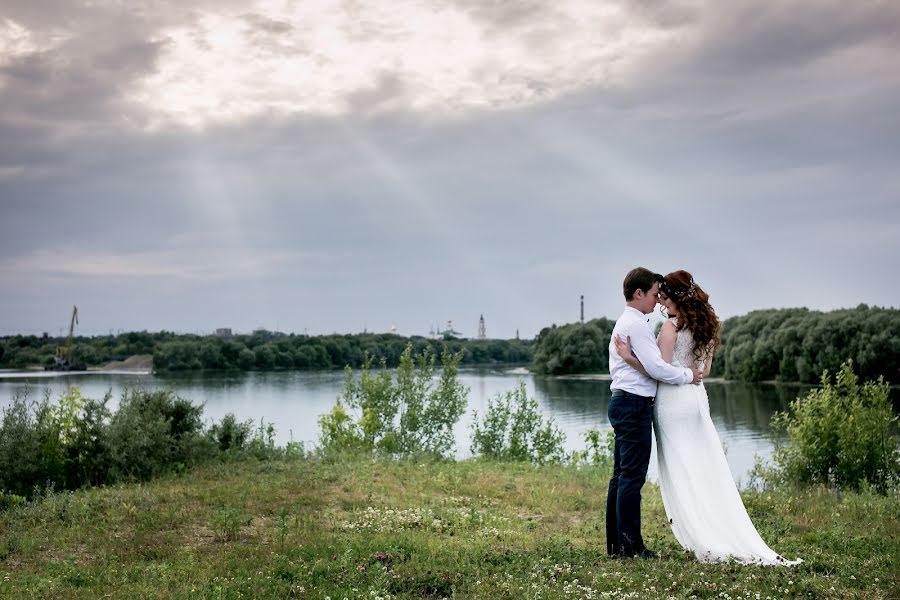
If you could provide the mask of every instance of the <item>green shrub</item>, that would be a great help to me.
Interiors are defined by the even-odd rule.
[[[243,422],[238,422],[232,413],[228,413],[223,418],[221,422],[213,424],[209,431],[209,436],[215,443],[218,449],[222,452],[243,450],[249,438],[252,425],[252,420],[247,420]]]
[[[258,427],[255,431],[255,434],[251,437],[247,446],[247,452],[251,455],[260,460],[266,460],[279,456],[282,450],[277,447],[275,443],[275,435],[276,431],[273,423],[267,423],[261,418]]]
[[[372,371],[372,358],[367,356],[363,363],[358,382],[351,367],[347,367],[345,386],[335,407],[328,413],[319,417],[321,449],[326,452],[358,451],[379,453],[391,456],[411,456],[424,453],[447,458],[451,454],[454,444],[453,427],[465,411],[468,390],[458,380],[458,369],[461,353],[453,355],[446,351],[442,355],[442,368],[436,383],[436,357],[428,346],[414,359],[412,345],[408,344],[402,354],[395,374],[388,370],[385,359],[381,359],[381,369],[376,372]],[[358,412],[360,417],[356,421],[347,408]]]
[[[528,461],[538,464],[550,462],[562,462],[566,457],[563,448],[565,436],[556,425],[552,417],[545,420],[538,407],[537,400],[528,397],[525,383],[521,381],[516,389],[497,396],[494,400],[489,400],[483,422],[479,422],[477,412],[474,417],[471,449],[472,453],[499,460]]]
[[[191,466],[214,457],[241,458],[251,456],[261,460],[303,457],[303,445],[292,442],[281,448],[275,446],[275,427],[262,421],[254,431],[251,420],[239,424],[231,413],[205,431],[202,420],[202,407],[169,391],[126,390],[115,413],[108,409],[109,393],[100,401],[84,397],[77,388],[71,387],[55,403],[50,400],[49,389],[40,402],[28,402],[28,391],[16,395],[3,413],[0,423],[0,499],[15,496],[34,498],[48,490],[74,489],[86,485],[101,485],[124,480],[142,480],[167,472],[181,473]]]
[[[785,481],[800,483],[825,483],[858,489],[864,481],[883,493],[896,482],[900,473],[900,455],[898,451],[898,441],[892,430],[897,418],[893,413],[888,384],[880,377],[877,382],[868,381],[860,385],[851,360],[843,363],[833,382],[827,369],[821,376],[822,387],[792,402],[787,412],[776,414],[772,420],[773,429],[786,435],[785,444],[776,449],[774,459],[777,466],[775,472]]]
[[[330,452],[352,452],[361,451],[364,446],[359,426],[351,414],[347,412],[345,406],[338,401],[331,411],[320,416],[318,420],[320,427],[320,444],[323,451]]]
[[[571,456],[571,463],[578,464],[583,461],[589,464],[600,467],[608,467],[612,465],[614,449],[614,432],[609,429],[605,434],[596,428],[592,428],[582,434],[588,447],[582,452],[573,452]]]
[[[26,502],[26,497],[14,494],[8,494],[0,490],[0,512],[24,506]]]
[[[42,487],[48,484],[63,484],[65,480],[65,454],[61,439],[61,428],[55,408],[50,401],[48,392],[41,401],[32,403],[28,401],[28,390],[15,395],[11,404],[3,410],[3,418],[0,427],[0,489],[18,495],[29,495],[35,487]]]
[[[101,401],[83,397],[77,388],[72,387],[66,395],[61,399],[60,406],[65,408],[60,413],[66,416],[63,425],[63,442],[66,449],[67,465],[66,487],[72,489],[85,485],[99,485],[108,482],[111,458],[107,433],[107,429],[111,414],[107,406],[112,394],[108,392]]]
[[[202,406],[195,406],[189,400],[176,396],[172,390],[145,391],[141,390],[129,390],[124,393],[118,410],[111,418],[108,434],[111,457],[111,473],[114,480],[145,479],[166,472],[178,463],[188,466],[196,463],[209,454],[209,447],[202,435]]]

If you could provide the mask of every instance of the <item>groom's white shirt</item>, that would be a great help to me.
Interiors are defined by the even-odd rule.
[[[691,383],[694,379],[691,369],[676,367],[664,361],[645,315],[633,307],[627,306],[615,324],[609,345],[609,370],[612,378],[611,389],[624,391],[643,396],[652,397],[656,395],[657,380],[675,385]],[[614,340],[617,335],[623,340],[629,335],[633,353],[640,361],[651,377],[646,376],[626,363],[616,352]]]

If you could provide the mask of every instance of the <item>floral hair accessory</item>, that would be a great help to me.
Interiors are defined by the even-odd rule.
[[[675,298],[677,300],[692,299],[695,295],[696,285],[693,279],[691,279],[689,287],[675,286],[670,285],[668,282],[663,282],[661,286],[660,286],[662,290],[667,296]]]

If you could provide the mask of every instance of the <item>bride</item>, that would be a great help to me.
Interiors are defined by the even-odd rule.
[[[703,385],[673,385],[659,382],[654,411],[654,429],[657,446],[660,491],[673,534],[684,549],[692,551],[700,561],[715,562],[732,559],[739,562],[769,565],[791,565],[801,563],[784,559],[765,544],[750,520],[729,470],[721,444],[710,416],[707,394]],[[664,323],[657,340],[663,359],[676,366],[686,367],[697,366],[706,378],[710,371],[714,351],[718,344],[719,321],[708,301],[709,297],[693,280],[689,272],[681,270],[666,275],[660,289],[659,300],[668,319]],[[628,364],[643,372],[643,366],[631,352],[630,340],[616,338],[616,351]]]

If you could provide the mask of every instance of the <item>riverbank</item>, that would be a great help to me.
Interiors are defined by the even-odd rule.
[[[133,370],[150,372],[153,368],[153,356],[149,354],[143,355],[132,355],[122,361],[111,361],[99,368],[102,371],[120,371]]]
[[[748,509],[765,540],[787,557],[802,557],[806,562],[792,569],[700,564],[680,551],[668,527],[657,488],[648,483],[644,493],[644,528],[648,544],[661,554],[657,560],[612,560],[605,557],[603,507],[608,471],[594,468],[545,467],[472,461],[449,463],[379,462],[363,459],[333,463],[309,459],[215,464],[146,483],[52,495],[26,508],[0,513],[0,593],[3,597],[282,598],[666,598],[895,598],[900,582],[895,568],[900,558],[900,503],[897,496],[824,492],[743,492]]]

